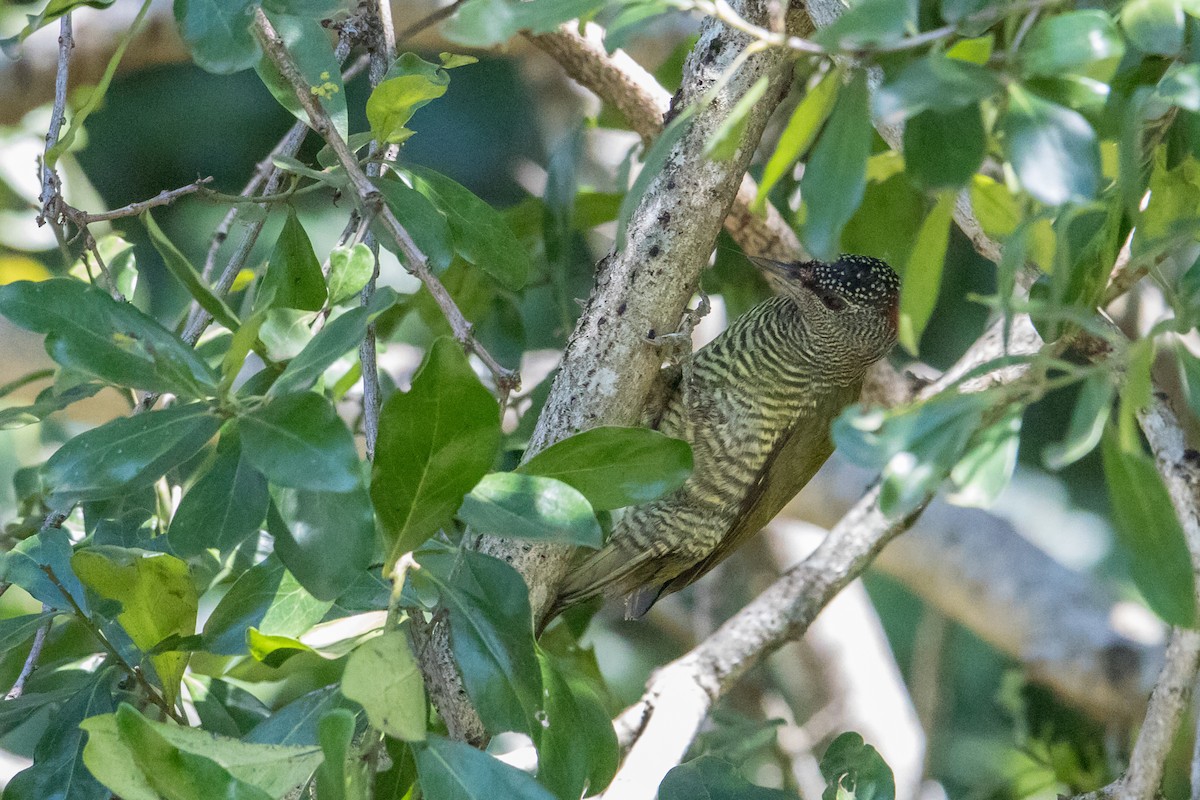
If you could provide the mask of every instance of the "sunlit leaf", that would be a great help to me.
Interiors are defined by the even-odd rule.
[[[478,533],[540,541],[552,541],[595,548],[602,544],[602,533],[591,506],[583,494],[566,483],[546,477],[508,472],[488,474],[465,497],[457,515]]]
[[[372,725],[390,736],[409,741],[423,740],[426,735],[426,701],[423,677],[409,646],[406,634],[394,629],[360,645],[351,653],[342,677],[342,690],[347,698],[357,701],[363,706]]]

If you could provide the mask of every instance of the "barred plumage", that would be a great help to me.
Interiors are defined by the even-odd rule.
[[[661,594],[677,591],[700,577],[773,517],[800,490],[832,452],[829,428],[834,417],[858,396],[866,369],[885,355],[895,340],[899,282],[889,265],[877,259],[845,255],[832,264],[814,261],[785,264],[759,259],[753,260],[776,278],[782,294],[757,305],[691,358],[689,386],[680,386],[683,370],[664,371],[659,404],[647,412],[646,425],[692,443],[694,472],[680,489],[651,503],[630,509],[619,519],[607,544],[596,553],[583,553],[561,593],[554,612],[598,594],[628,595],[627,616],[640,617]]]

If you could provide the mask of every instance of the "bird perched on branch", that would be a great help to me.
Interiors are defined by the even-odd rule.
[[[668,435],[687,440],[693,448],[694,471],[681,488],[650,503],[626,510],[602,550],[582,554],[560,594],[553,613],[598,595],[626,596],[626,618],[640,618],[661,595],[680,590],[705,574],[773,518],[809,480],[833,451],[829,426],[842,409],[858,398],[867,369],[887,354],[896,339],[899,278],[883,260],[845,254],[832,264],[818,261],[783,263],[757,258],[751,260],[773,277],[781,292],[735,320],[724,333],[692,356],[689,364],[663,370],[657,395],[662,401],[647,412],[644,424]]]

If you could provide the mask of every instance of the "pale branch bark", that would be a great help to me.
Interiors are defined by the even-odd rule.
[[[843,587],[860,574],[887,543],[907,529],[921,509],[902,519],[888,519],[879,508],[880,483],[876,482],[838,523],[810,557],[789,570],[697,647],[653,674],[643,699],[622,713],[614,723],[620,740],[632,741],[628,755],[605,796],[612,798],[652,798],[662,778],[683,756],[714,703],[751,668],[784,643],[803,634],[814,618]],[[966,352],[953,369],[921,393],[922,399],[940,392],[963,373],[1003,354],[1034,354],[1043,342],[1026,316],[1013,320],[1006,348],[999,321]],[[960,385],[960,392],[982,391],[1001,381],[1009,384],[1023,377],[1028,368],[1019,366]]]
[[[313,96],[308,85],[290,55],[285,44],[261,9],[256,9],[253,30],[265,53],[291,86],[313,129],[330,147],[339,164],[346,172],[357,204],[364,217],[378,219],[390,241],[395,243],[403,258],[406,269],[418,278],[426,288],[445,317],[455,337],[463,347],[476,355],[490,371],[498,391],[503,394],[520,384],[515,374],[498,363],[473,335],[472,328],[443,284],[431,271],[426,258],[408,232],[385,203],[325,110]]]
[[[856,731],[882,755],[894,774],[898,800],[915,800],[920,792],[924,770],[926,743],[925,733],[877,613],[861,581],[856,580],[835,596],[809,627],[803,643],[814,652],[823,702],[830,705],[839,729]],[[806,559],[828,532],[814,525],[794,522],[769,528],[767,544],[780,573]]]
[[[1023,665],[1031,680],[1049,687],[1063,700],[1101,723],[1132,722],[1144,712],[1145,700],[1163,660],[1163,647],[1134,640],[1113,626],[1114,598],[1092,578],[1063,566],[1023,537],[1007,520],[979,509],[954,506],[939,498],[932,501],[908,533],[886,546],[871,567],[894,578],[925,602]],[[787,518],[798,518],[829,528],[851,507],[874,474],[835,457],[771,526],[788,525]]]

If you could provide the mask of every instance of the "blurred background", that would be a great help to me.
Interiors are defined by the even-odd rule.
[[[1056,475],[1041,470],[1039,453],[1065,429],[1074,397],[1061,391],[1036,404],[1025,417],[1018,476],[990,513],[940,506],[930,511],[926,544],[896,543],[829,624],[777,654],[723,701],[699,748],[744,762],[757,784],[803,786],[826,742],[847,726],[857,726],[911,782],[909,798],[1054,798],[1059,791],[1095,788],[1112,778],[1131,731],[1118,705],[1134,717],[1153,676],[1164,633],[1138,603],[1107,522],[1108,504],[1097,452]],[[416,113],[402,158],[454,178],[502,210],[542,271],[522,294],[471,305],[474,275],[444,276],[492,349],[508,365],[522,364],[526,395],[551,371],[590,285],[594,263],[611,247],[614,214],[640,144],[615,113],[565,77],[550,57],[519,41],[506,52],[475,53],[479,63],[455,69],[447,95]],[[293,121],[251,72],[219,77],[189,64],[163,2],[77,146],[63,164],[69,202],[91,211],[118,207],[207,176],[217,191],[235,194]],[[690,590],[661,602],[645,622],[625,623],[614,608],[601,611],[586,636],[611,690],[614,712],[638,698],[651,668],[681,654],[804,554],[865,488],[871,476],[834,459],[772,529]],[[0,283],[63,273],[72,266],[37,218],[37,158],[50,114],[43,78],[54,52],[53,25],[26,42],[22,61],[0,58],[0,155]],[[938,307],[922,343],[924,365],[899,364],[923,378],[950,364],[982,332],[988,311],[969,297],[994,290],[994,269],[956,232]],[[127,398],[104,392],[38,424],[0,432],[0,522],[10,547],[21,515],[14,487],[69,434],[128,412]],[[880,169],[843,240],[844,249],[903,263],[923,211],[921,196],[901,173]],[[704,284],[716,301],[698,336],[711,338],[727,320],[766,295],[766,286],[723,234]],[[180,320],[187,294],[164,270],[136,217],[108,227],[134,246],[139,278],[133,301],[169,326]],[[620,44],[673,91],[696,24],[683,16],[670,16],[620,34]],[[387,324],[393,344],[381,360],[393,387],[403,387],[439,324],[417,294]],[[193,197],[155,211],[157,222],[194,263],[203,263],[211,234],[228,207]],[[111,10],[75,14],[80,80],[88,79],[92,50],[102,52],[140,4],[119,0]],[[547,180],[566,174],[576,183],[574,228],[564,255],[546,254]],[[50,364],[37,337],[0,321],[0,385]],[[345,221],[346,204],[325,191],[296,200],[319,256],[328,253]],[[1107,668],[1116,705],[1087,705],[1055,683],[1071,684],[1070,655],[1035,651],[1055,639],[1066,649],[1079,645],[1080,673]],[[270,696],[294,695],[337,671],[296,657],[275,675],[251,674],[244,685]],[[47,719],[33,719],[9,728],[0,745],[7,754],[6,777],[24,765]],[[352,132],[368,128],[361,112],[369,88],[363,75],[347,86]],[[399,44],[430,59],[453,46],[438,39],[435,27]],[[0,4],[0,35],[10,35],[40,3]],[[432,1],[396,3],[395,24],[402,31],[435,8]],[[1183,741],[1164,794],[1183,797],[1189,754]],[[16,589],[0,598],[0,618],[37,610],[31,599]],[[412,295],[417,286],[386,253],[382,281]],[[284,215],[275,213],[250,265],[262,265]],[[0,661],[0,685],[13,680],[25,653],[9,651]],[[1129,324],[1154,311],[1152,295],[1128,303]],[[14,406],[32,402],[42,385],[35,382],[0,401]],[[515,429],[510,443],[517,453],[531,419]],[[70,654],[71,639],[60,637],[50,658]],[[1027,566],[1041,594],[1019,583]],[[1055,674],[1035,683],[1040,663]],[[795,183],[778,191],[784,204]]]

